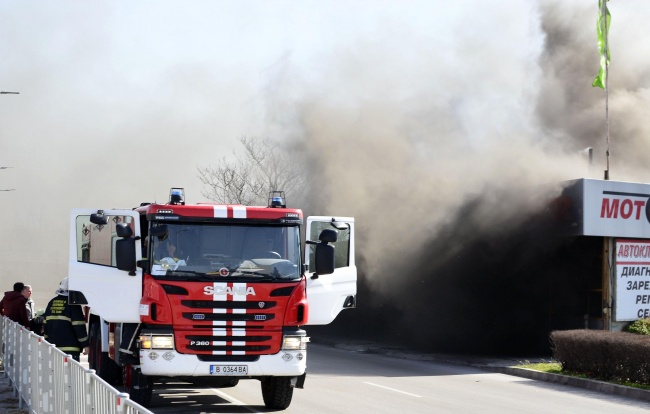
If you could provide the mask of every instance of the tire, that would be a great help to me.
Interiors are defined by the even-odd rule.
[[[96,322],[91,324],[89,339],[89,357],[88,357],[90,369],[94,369],[99,377],[112,385],[121,385],[121,368],[109,357],[107,352],[101,352],[101,345],[102,341],[101,334],[100,323]]]
[[[149,407],[151,403],[153,392],[153,379],[149,376],[143,375],[138,367],[137,369],[131,365],[127,365],[123,367],[123,382],[130,399],[144,407]]]
[[[291,377],[269,377],[261,380],[261,386],[263,399],[266,407],[272,409],[284,409],[288,408],[291,402],[293,394],[293,388],[291,385]]]

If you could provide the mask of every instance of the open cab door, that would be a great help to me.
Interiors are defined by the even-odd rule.
[[[70,220],[69,287],[71,293],[70,302],[89,305],[92,312],[111,322],[140,322],[139,306],[142,295],[142,269],[136,268],[136,260],[142,260],[140,233],[139,214],[131,210],[72,209]]]
[[[312,243],[305,243],[305,260],[308,270],[307,275],[308,325],[323,325],[331,323],[343,309],[356,307],[357,273],[355,262],[354,233],[354,218],[342,217],[313,216],[307,218],[306,238]],[[333,254],[334,266],[333,273],[327,274],[318,274],[316,263],[316,249],[321,248],[324,243],[328,249],[327,255]]]

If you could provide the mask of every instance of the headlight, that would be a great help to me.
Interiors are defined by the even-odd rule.
[[[143,349],[174,349],[174,342],[173,335],[158,335],[146,334],[140,336],[140,347]]]
[[[305,336],[284,336],[283,339],[282,350],[305,350],[307,342],[309,342],[309,338]]]

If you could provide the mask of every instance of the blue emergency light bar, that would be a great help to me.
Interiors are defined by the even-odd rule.
[[[178,205],[178,204],[183,205],[185,204],[184,195],[184,188],[171,188],[170,193],[169,204]]]

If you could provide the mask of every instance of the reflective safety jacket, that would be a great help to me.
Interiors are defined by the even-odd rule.
[[[82,349],[88,346],[89,342],[84,315],[81,306],[77,305],[69,305],[67,296],[62,295],[58,295],[49,302],[44,314],[44,338],[63,352],[80,353]]]

